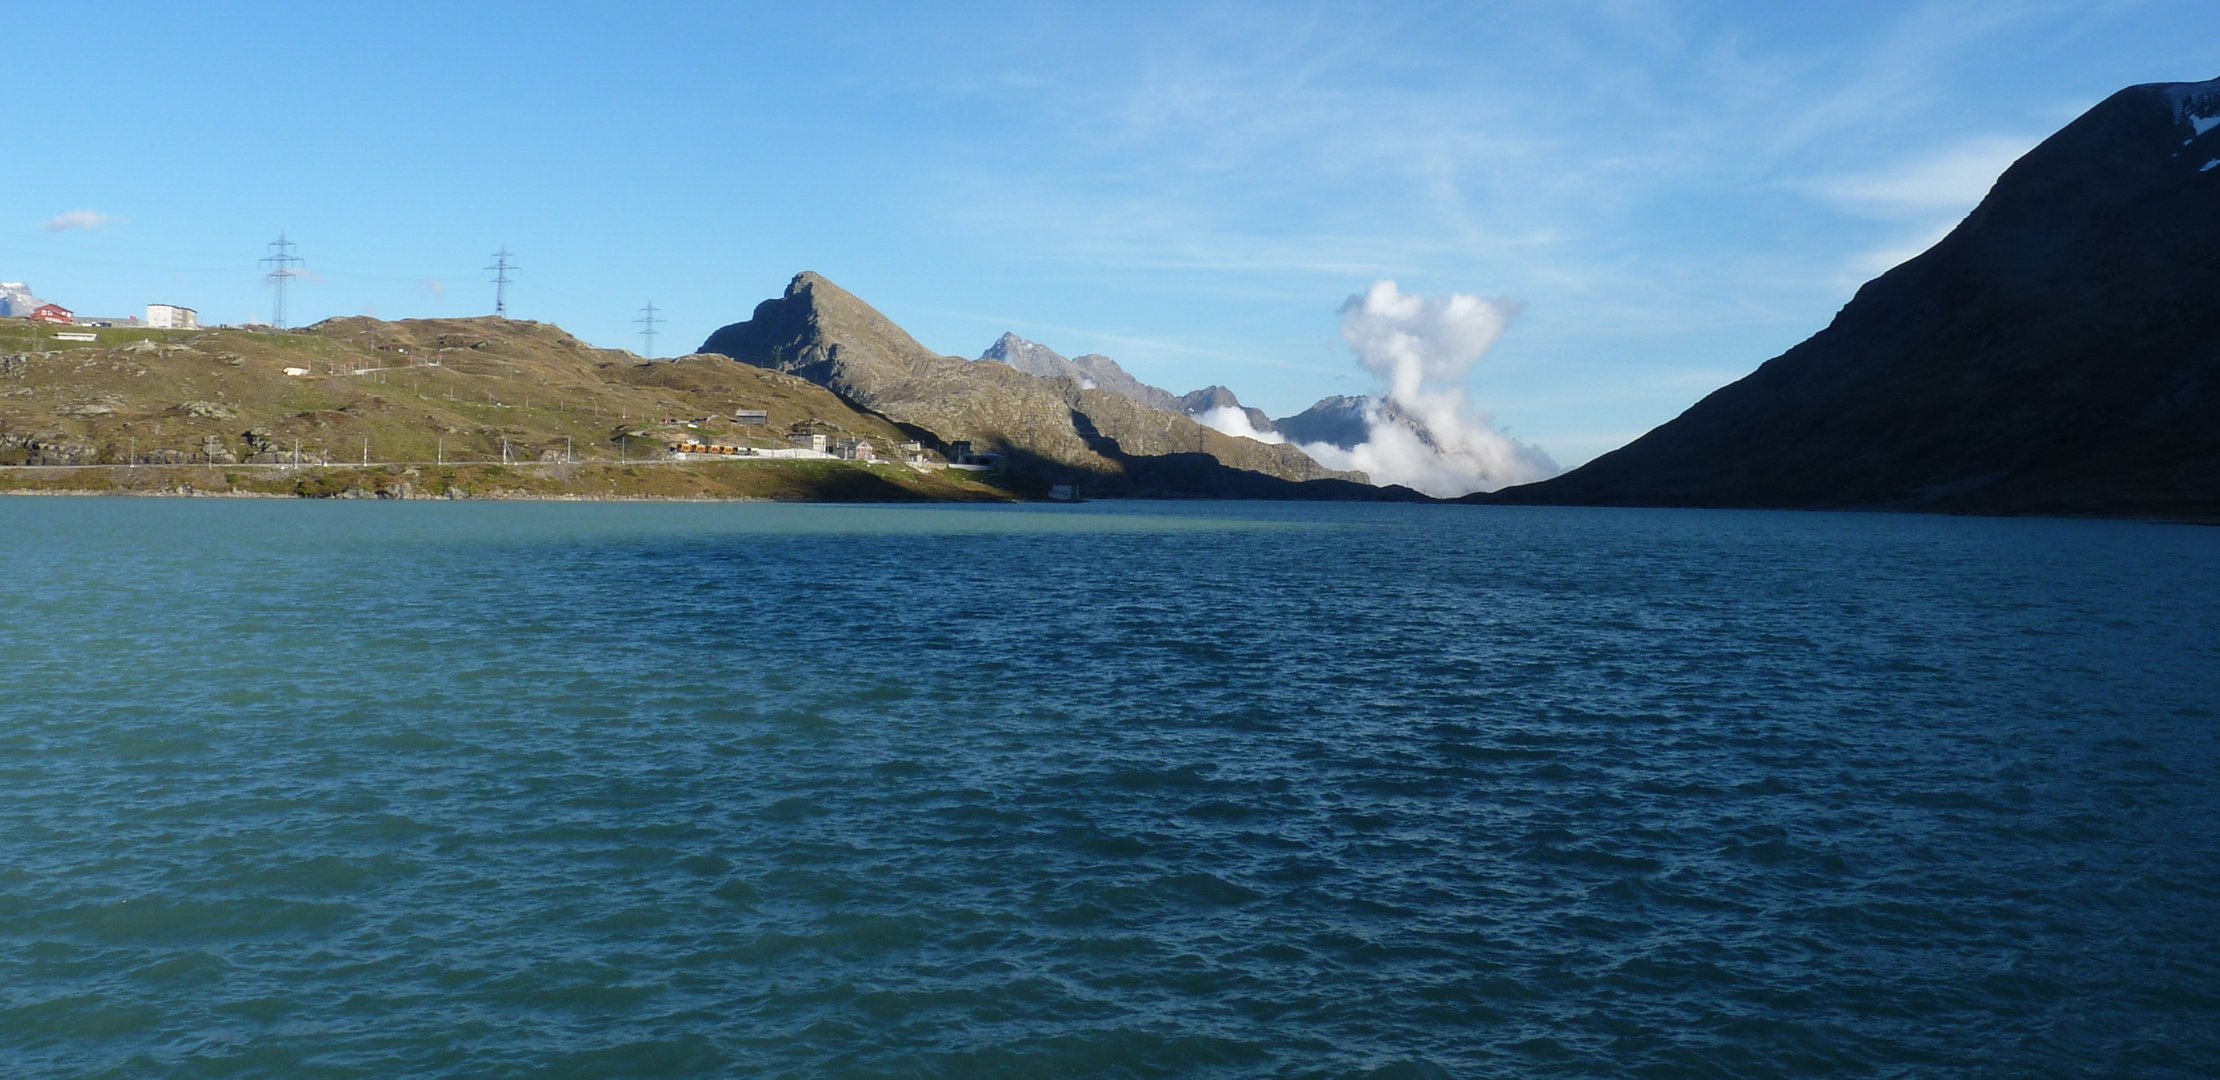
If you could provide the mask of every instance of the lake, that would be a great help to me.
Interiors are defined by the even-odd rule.
[[[2220,1048],[2220,529],[2128,522],[1760,512],[1196,503],[941,507],[4,498],[0,506],[0,1074],[79,1077],[1542,1077],[2214,1075]]]

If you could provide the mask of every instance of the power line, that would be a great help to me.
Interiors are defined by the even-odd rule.
[[[494,257],[498,260],[494,265],[484,268],[496,274],[493,282],[497,287],[496,302],[496,316],[506,318],[505,288],[514,281],[508,275],[509,271],[520,268],[508,261],[513,257],[503,245]]]
[[[274,253],[259,260],[260,264],[273,266],[273,270],[265,278],[275,286],[275,298],[273,326],[284,329],[287,325],[287,294],[289,280],[298,275],[292,268],[302,263],[302,259],[291,254],[295,245],[287,239],[285,231],[281,230],[280,238],[268,246]]]
[[[644,308],[645,317],[633,321],[644,326],[641,333],[645,342],[645,357],[651,359],[655,357],[654,338],[658,333],[655,328],[658,323],[666,321],[657,318],[655,305],[650,301]]]

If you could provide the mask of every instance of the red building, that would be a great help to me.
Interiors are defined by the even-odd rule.
[[[31,321],[67,325],[73,323],[73,312],[56,304],[49,303],[33,310],[28,317]]]

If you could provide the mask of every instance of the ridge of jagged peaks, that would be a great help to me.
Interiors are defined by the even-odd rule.
[[[1177,397],[1166,390],[1140,381],[1107,356],[1092,353],[1073,358],[1066,358],[1049,347],[1026,339],[1012,332],[1007,332],[979,356],[980,361],[998,362],[1031,375],[1070,378],[1084,388],[1097,388],[1124,396],[1150,408],[1170,412],[1181,412]]]
[[[1972,512],[2220,516],[2220,304],[2220,86],[2214,81],[2129,86],[2090,109],[2008,167],[1974,211],[1933,247],[1863,285],[1826,328],[1635,441],[1560,477],[1479,497],[1498,502],[1779,507],[1882,507]]]
[[[1027,373],[1047,377],[1068,377],[1085,389],[1097,388],[1127,397],[1147,407],[1199,420],[1216,409],[1229,408],[1243,413],[1256,433],[1273,432],[1273,420],[1261,410],[1243,405],[1232,389],[1217,384],[1179,396],[1137,380],[1107,356],[1093,353],[1067,359],[1048,346],[1025,339],[1013,332],[1006,332],[980,355],[979,360],[998,362]]]
[[[757,304],[749,320],[721,328],[706,339],[700,350],[801,376],[947,447],[958,441],[1008,454],[1012,468],[1043,479],[1080,482],[1104,493],[1138,493],[1362,497],[1394,497],[1394,493],[1362,486],[1362,475],[1331,472],[1295,448],[1227,436],[1177,414],[1151,409],[1127,397],[1065,378],[1043,378],[1008,366],[934,354],[874,308],[814,272],[794,277],[782,296]],[[1341,482],[1340,488],[1295,490],[1307,481]]]

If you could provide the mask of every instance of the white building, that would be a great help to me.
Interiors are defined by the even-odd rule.
[[[172,329],[198,329],[197,312],[193,309],[175,305],[163,304],[149,304],[147,308],[146,325],[153,328]]]

